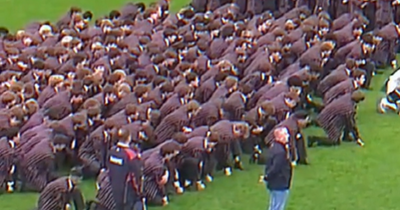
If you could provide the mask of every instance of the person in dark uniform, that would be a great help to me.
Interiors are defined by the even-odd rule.
[[[285,205],[287,200],[292,179],[292,174],[293,170],[290,158],[289,145],[289,138],[290,136],[288,128],[284,127],[278,127],[273,131],[274,137],[274,141],[268,149],[268,154],[263,180],[265,182],[270,193],[270,197],[269,210],[285,210]]]
[[[127,129],[118,129],[117,136],[119,140],[117,144],[110,149],[106,165],[109,171],[109,177],[114,198],[116,205],[116,210],[132,210],[130,209],[139,210],[146,209],[145,205],[145,200],[142,196],[142,182],[143,178],[141,154],[130,148],[131,135]]]

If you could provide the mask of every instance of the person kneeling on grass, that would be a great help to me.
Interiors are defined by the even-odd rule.
[[[266,165],[264,174],[263,179],[266,184],[266,186],[270,193],[270,197],[269,210],[284,210],[286,202],[288,197],[289,191],[291,185],[292,177],[293,167],[291,163],[291,158],[289,148],[289,139],[290,135],[288,129],[285,127],[278,127],[273,131],[274,137],[274,141],[268,149]]]

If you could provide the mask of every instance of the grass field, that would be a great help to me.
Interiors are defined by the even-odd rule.
[[[361,134],[366,144],[365,149],[352,144],[347,143],[337,148],[313,148],[309,150],[311,165],[296,167],[293,185],[287,210],[395,210],[400,209],[397,199],[400,192],[400,170],[399,166],[400,158],[400,141],[396,138],[400,133],[400,122],[397,115],[378,115],[375,110],[376,100],[383,94],[379,91],[387,75],[387,74],[375,77],[373,83],[374,90],[367,93],[367,99],[359,109],[358,120]],[[268,201],[268,195],[263,184],[258,184],[258,178],[263,169],[257,166],[248,166],[246,171],[234,173],[232,177],[217,176],[214,183],[208,185],[207,189],[202,192],[191,192],[178,197],[173,197],[169,206],[164,209],[169,210],[230,210],[265,209]],[[113,9],[118,9],[126,1],[122,0],[107,1],[103,0],[0,0],[0,24],[16,30],[35,20],[57,20],[71,5],[76,5],[92,11],[97,15],[102,15]],[[37,194],[0,195],[0,210],[28,210],[35,206]],[[94,198],[94,182],[86,182],[83,185],[86,198]],[[185,4],[185,0],[172,0],[172,7],[175,11]],[[310,128],[307,133],[323,133],[318,129]]]

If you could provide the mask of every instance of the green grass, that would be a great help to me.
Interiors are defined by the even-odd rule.
[[[378,115],[375,110],[376,100],[383,95],[379,90],[388,74],[375,77],[373,83],[374,90],[367,93],[367,100],[359,107],[358,122],[362,136],[366,143],[366,147],[362,148],[348,143],[336,148],[313,148],[309,150],[311,165],[296,167],[293,184],[287,210],[395,210],[400,209],[397,202],[400,191],[398,187],[400,183],[398,163],[400,159],[400,153],[396,154],[400,145],[400,141],[396,138],[400,133],[400,122],[397,115]],[[248,166],[246,171],[235,173],[230,177],[217,176],[214,183],[209,184],[206,190],[202,192],[189,192],[181,196],[173,197],[169,206],[164,209],[169,210],[232,210],[265,209],[268,201],[268,195],[263,184],[258,184],[258,178],[263,169],[257,166]],[[0,24],[16,30],[35,20],[55,20],[63,15],[70,6],[76,5],[92,11],[97,15],[102,15],[111,10],[120,8],[125,1],[121,0],[108,1],[104,0],[0,0]],[[13,194],[0,196],[0,210],[28,210],[35,206],[37,194]],[[86,198],[94,198],[94,181],[87,181],[82,185]],[[185,4],[185,0],[172,0],[172,7],[175,11]],[[323,133],[320,129],[310,128],[307,133]]]

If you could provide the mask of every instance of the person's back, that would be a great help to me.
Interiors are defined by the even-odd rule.
[[[116,208],[119,209],[141,209],[144,203],[140,196],[141,196],[142,168],[141,159],[141,155],[129,147],[130,139],[130,135],[128,130],[124,129],[120,129],[117,135],[120,140],[115,147],[111,148],[108,155],[107,166],[113,196],[115,200]]]
[[[291,186],[292,172],[292,166],[290,158],[289,147],[288,143],[289,137],[289,133],[287,127],[279,127],[273,131],[275,141],[271,145],[268,150],[265,170],[264,175],[264,181],[266,182],[266,186],[270,193],[270,199],[269,210],[284,210],[286,202],[289,192]]]

